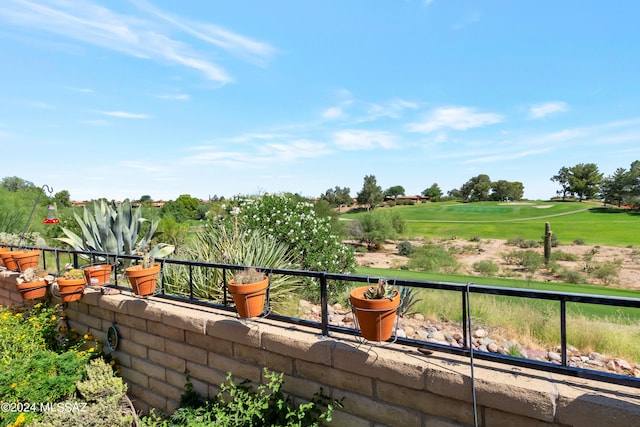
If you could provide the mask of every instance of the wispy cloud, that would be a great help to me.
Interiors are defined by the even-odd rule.
[[[26,0],[9,0],[0,7],[0,21],[17,26],[33,28],[62,36],[86,44],[90,44],[136,57],[163,63],[176,64],[199,71],[208,79],[222,83],[234,81],[227,71],[210,59],[211,52],[199,52],[193,43],[184,42],[172,37],[173,30],[178,27],[182,33],[246,59],[263,65],[274,54],[275,49],[269,45],[216,26],[181,19],[165,13],[143,1],[135,1],[136,5],[150,16],[144,17],[122,14],[90,1],[76,0],[72,2],[53,0],[42,0],[37,2]],[[171,28],[167,28],[167,23],[171,24]]]
[[[368,150],[377,147],[388,149],[397,147],[396,139],[391,133],[384,131],[350,130],[335,132],[333,143],[342,149],[347,150]]]
[[[292,162],[299,159],[320,157],[331,153],[330,149],[323,143],[305,139],[298,139],[271,141],[271,135],[256,134],[254,139],[247,138],[247,135],[232,139],[241,145],[234,150],[229,150],[230,144],[224,144],[224,148],[216,144],[207,144],[191,147],[191,149],[197,153],[182,159],[185,163],[206,164],[214,164],[237,168],[249,168],[253,169],[275,164],[279,162]]]
[[[322,117],[327,120],[333,120],[341,118],[345,116],[343,109],[340,107],[330,107],[323,112]]]
[[[191,97],[187,94],[179,93],[181,94],[177,94],[157,95],[152,95],[155,97],[160,99],[175,100],[180,100],[182,101],[191,99],[189,98]]]
[[[441,129],[448,128],[456,130],[465,130],[484,126],[499,123],[503,120],[502,115],[494,113],[484,113],[476,112],[475,108],[463,107],[446,107],[433,110],[424,121],[409,124],[407,129],[411,132],[415,132],[430,133]]]
[[[531,106],[528,113],[528,118],[533,119],[539,119],[552,114],[558,113],[565,112],[569,110],[567,103],[560,101],[553,101],[555,102],[550,102],[538,104]]]
[[[528,150],[517,152],[511,153],[507,153],[477,157],[468,160],[463,162],[464,164],[485,163],[499,162],[507,160],[512,160],[537,155],[551,151],[550,147],[536,150]]]
[[[146,119],[151,117],[150,115],[146,114],[133,113],[122,111],[106,111],[101,113],[108,116],[128,119]]]

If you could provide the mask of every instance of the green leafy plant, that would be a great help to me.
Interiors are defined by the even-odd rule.
[[[232,379],[232,374],[228,373],[226,381],[220,385],[220,390],[211,400],[203,401],[191,397],[186,401],[193,402],[198,406],[182,406],[168,420],[153,412],[150,416],[141,418],[142,426],[164,427],[183,426],[189,427],[213,425],[221,427],[249,427],[254,426],[277,427],[313,427],[327,424],[331,422],[334,409],[342,406],[343,399],[336,400],[325,394],[322,388],[316,393],[311,401],[296,405],[291,397],[282,392],[283,375],[264,369],[264,376],[266,383],[253,388],[248,380],[237,383]]]
[[[87,362],[99,354],[99,346],[97,342],[92,342],[90,336],[86,338],[69,329],[62,317],[61,307],[40,303],[33,305],[0,308],[0,402],[58,402],[75,392],[76,382],[84,378]],[[15,422],[19,414],[11,412],[1,412],[0,423],[10,423]],[[26,414],[25,422],[30,422],[40,416],[38,412]]]

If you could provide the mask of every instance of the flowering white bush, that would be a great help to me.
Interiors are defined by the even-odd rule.
[[[324,271],[338,273],[352,273],[355,268],[355,257],[352,249],[341,242],[337,234],[333,231],[329,218],[320,216],[313,210],[313,205],[294,196],[280,194],[271,196],[267,194],[255,199],[237,199],[229,209],[235,213],[245,226],[251,229],[260,229],[278,240],[289,244],[300,265],[301,270]]]

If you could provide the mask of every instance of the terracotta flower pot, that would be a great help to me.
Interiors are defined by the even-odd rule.
[[[17,264],[19,271],[24,271],[28,268],[37,268],[41,252],[38,250],[27,250],[23,251],[15,251],[11,254],[13,259]]]
[[[20,292],[21,296],[24,300],[30,300],[44,297],[46,295],[48,286],[46,281],[43,279],[32,282],[29,282],[18,284],[16,286]]]
[[[11,250],[8,248],[4,247],[0,247],[0,254],[3,253],[9,252]],[[0,266],[3,266],[4,264],[2,257],[0,255]]]
[[[17,271],[18,269],[18,265],[13,258],[13,252],[9,251],[7,252],[0,252],[0,256],[2,259],[5,266],[8,270]]]
[[[362,337],[369,341],[385,341],[391,338],[397,314],[396,313],[400,303],[400,294],[396,289],[394,298],[391,300],[387,298],[381,299],[364,299],[364,293],[370,286],[363,286],[351,290],[350,295],[350,302],[354,310],[357,322],[361,332]]]
[[[93,286],[101,286],[109,282],[112,268],[111,264],[99,264],[85,267],[84,270],[86,277],[88,285]]]
[[[58,278],[57,281],[60,297],[63,302],[70,302],[79,300],[82,296],[86,285],[86,278],[78,279],[70,279]]]
[[[161,265],[159,263],[155,263],[151,268],[144,269],[141,265],[135,265],[125,269],[125,274],[129,281],[133,290],[134,294],[141,296],[146,296],[151,295],[155,292]]]
[[[245,318],[256,317],[263,313],[266,296],[266,292],[270,282],[266,276],[262,281],[249,284],[235,284],[232,278],[228,283],[228,287],[229,293],[231,293],[239,316]]]

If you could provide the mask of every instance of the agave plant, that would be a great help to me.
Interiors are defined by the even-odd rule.
[[[140,208],[134,209],[128,198],[117,207],[102,200],[93,202],[93,213],[84,206],[82,217],[74,211],[74,217],[82,232],[82,237],[63,227],[61,228],[66,236],[57,239],[70,245],[73,249],[81,251],[93,251],[121,255],[135,255],[145,248],[149,247],[152,238],[156,231],[158,225],[158,221],[151,221],[150,226],[146,233],[142,235],[142,224],[150,220],[142,218],[142,212]],[[173,253],[175,247],[164,243],[159,243],[149,250],[149,255],[155,258],[163,258]]]

